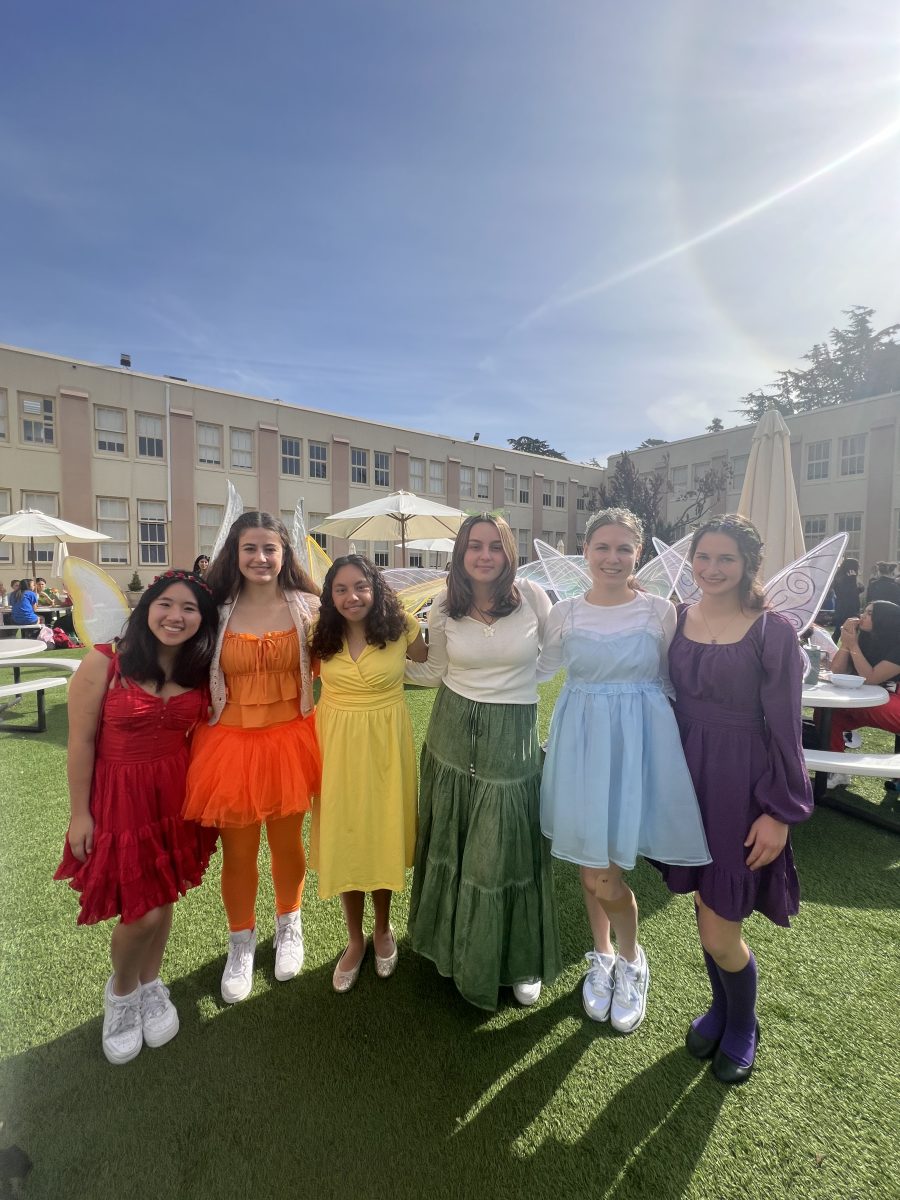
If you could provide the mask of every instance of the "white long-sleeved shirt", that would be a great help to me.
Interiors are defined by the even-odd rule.
[[[441,681],[459,695],[477,702],[505,704],[533,704],[537,702],[536,666],[551,608],[549,597],[542,588],[525,580],[516,582],[523,600],[518,609],[488,626],[470,617],[450,619],[444,608],[447,590],[442,590],[433,600],[428,619],[429,641],[428,660],[424,663],[407,663],[406,677],[409,682],[422,686],[437,686]]]

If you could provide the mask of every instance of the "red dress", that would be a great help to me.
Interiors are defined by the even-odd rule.
[[[194,689],[165,700],[118,676],[110,647],[96,646],[111,659],[109,677],[115,681],[106,694],[100,716],[90,798],[90,811],[94,821],[93,849],[83,864],[74,856],[67,841],[55,879],[69,879],[71,887],[81,893],[78,924],[89,924],[120,915],[124,924],[135,921],[150,910],[172,902],[201,881],[218,836],[215,830],[181,819],[188,759],[188,733],[206,717],[209,700],[206,689]]]

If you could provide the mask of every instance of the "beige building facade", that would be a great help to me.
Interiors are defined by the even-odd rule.
[[[848,554],[859,559],[866,572],[878,561],[900,561],[900,393],[893,393],[785,418],[791,434],[792,465],[807,548],[836,533],[848,532]],[[754,426],[740,426],[629,453],[639,473],[664,472],[668,485],[666,521],[676,523],[688,505],[695,484],[709,469],[727,465],[732,473],[728,490],[711,509],[715,512],[736,511],[752,443]],[[615,465],[616,456],[609,459],[609,468]]]
[[[290,525],[296,503],[302,498],[309,528],[326,516],[401,489],[468,511],[502,511],[515,531],[522,563],[534,557],[532,539],[536,536],[574,552],[584,529],[588,491],[604,478],[602,469],[296,406],[274,400],[229,393],[185,381],[0,345],[0,516],[28,506],[108,534],[111,541],[69,548],[102,566],[125,588],[136,570],[143,584],[169,566],[189,567],[199,553],[209,551],[223,515],[227,478],[235,484],[246,506],[278,514]],[[0,541],[0,577],[13,578],[26,571],[26,547]],[[400,552],[393,543],[353,543],[381,565],[400,565]],[[37,546],[38,570],[49,576],[54,547]],[[347,551],[346,540],[320,537],[331,557]],[[412,562],[430,566],[426,555]]]

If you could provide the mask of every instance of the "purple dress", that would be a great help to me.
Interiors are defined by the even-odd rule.
[[[712,861],[708,866],[681,867],[656,864],[671,891],[684,893],[696,890],[709,908],[726,920],[741,921],[755,909],[783,927],[799,909],[799,886],[789,839],[782,853],[769,865],[753,872],[745,866],[749,851],[743,844],[751,825],[763,812],[790,825],[806,819],[812,813],[812,792],[803,757],[801,738],[802,663],[797,637],[787,619],[767,611],[736,644],[704,644],[691,641],[683,633],[685,610],[682,606],[668,657],[670,676],[676,692],[675,712],[687,761],[700,806]]]

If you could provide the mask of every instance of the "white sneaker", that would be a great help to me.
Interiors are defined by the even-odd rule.
[[[852,776],[839,773],[833,773],[828,775],[827,782],[827,789],[832,790],[839,787],[848,787],[852,782]]]
[[[610,1013],[611,1023],[616,1030],[623,1033],[629,1033],[638,1027],[643,1020],[645,1015],[649,980],[649,969],[643,949],[638,945],[638,957],[634,963],[629,962],[620,955],[616,957],[614,990]]]
[[[229,951],[221,983],[221,994],[226,1003],[236,1003],[247,998],[252,990],[254,960],[256,945],[256,929],[240,931],[229,935]]]
[[[845,747],[849,749],[859,749],[862,745],[861,736],[859,730],[848,731],[843,734],[844,742]]]
[[[275,976],[278,981],[286,981],[292,979],[301,971],[304,961],[304,943],[302,927],[301,912],[297,911],[277,917],[275,936],[273,942],[275,953]]]
[[[589,1018],[595,1021],[604,1022],[609,1018],[614,989],[614,971],[616,960],[615,954],[605,954],[591,950],[585,957],[590,966],[584,981],[582,991],[583,1007]]]
[[[518,983],[513,985],[513,993],[516,1000],[523,1006],[527,1007],[536,1003],[540,996],[543,982],[539,979]]]
[[[105,1056],[109,1062],[118,1065],[131,1061],[139,1054],[143,1043],[141,1012],[141,986],[128,995],[120,996],[113,993],[113,977],[110,977],[105,989],[104,998],[105,1008],[102,1035],[102,1048]]]
[[[169,991],[158,977],[155,981],[141,985],[141,1015],[144,1043],[148,1046],[154,1048],[162,1046],[175,1037],[179,1030],[179,1018],[176,1008],[169,998]]]

